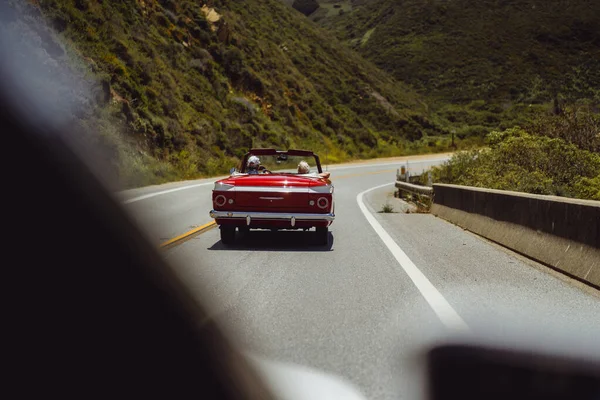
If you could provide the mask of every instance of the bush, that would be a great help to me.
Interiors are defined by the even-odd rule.
[[[387,203],[382,206],[380,213],[394,213],[394,207],[388,203]]]
[[[433,169],[434,181],[439,182],[517,191],[532,193],[594,199],[598,197],[598,182],[600,182],[600,155],[582,149],[562,139],[533,135],[520,128],[515,128],[500,132],[492,132],[486,137],[490,147],[485,149],[456,153],[451,160],[442,166]]]
[[[155,22],[156,21],[157,22],[159,26],[165,27],[165,28],[169,26],[170,22],[166,15],[164,13],[160,12],[159,12],[154,15]]]
[[[600,152],[600,116],[592,113],[585,109],[565,108],[562,113],[558,115],[539,117],[527,128],[533,133],[545,136],[564,139],[566,142],[574,144],[582,149],[591,151]]]
[[[597,176],[592,178],[584,177],[578,178],[574,186],[575,195],[580,198],[600,201],[600,174]]]
[[[223,67],[228,74],[233,77],[238,78],[240,77],[244,69],[242,52],[237,48],[235,47],[225,51],[223,55]]]

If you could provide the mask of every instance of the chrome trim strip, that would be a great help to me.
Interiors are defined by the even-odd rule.
[[[268,200],[282,200],[285,198],[281,197],[259,197],[259,199]]]
[[[316,186],[309,188],[311,189],[311,193],[319,193],[326,194],[333,193],[334,191],[334,186],[332,185],[323,185],[321,186]]]
[[[215,185],[214,191],[250,192],[284,193],[301,193],[322,194],[333,193],[333,185],[329,185],[309,187],[296,187],[274,186],[244,186],[222,185]]]
[[[247,223],[249,218],[251,220],[255,219],[278,220],[292,220],[294,217],[294,221],[305,220],[333,221],[335,218],[335,214],[331,213],[323,214],[299,213],[283,213],[261,212],[228,211],[219,211],[211,210],[210,213],[211,218],[220,218],[245,219]]]
[[[226,184],[220,182],[216,182],[214,185],[214,191],[228,191],[236,189],[234,185]]]

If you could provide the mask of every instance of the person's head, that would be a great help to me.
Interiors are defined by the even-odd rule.
[[[300,163],[298,165],[298,173],[301,174],[308,174],[310,168],[307,162],[305,161],[300,161]]]
[[[260,164],[260,161],[258,157],[256,156],[251,156],[248,158],[247,165],[248,170],[253,171],[257,171]]]

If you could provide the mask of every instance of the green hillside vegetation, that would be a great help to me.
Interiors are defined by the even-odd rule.
[[[319,14],[318,23],[331,30],[342,40],[398,79],[408,83],[428,97],[437,111],[452,124],[461,136],[484,135],[491,129],[505,129],[517,124],[529,123],[533,114],[563,104],[599,103],[600,97],[600,3],[593,0],[568,2],[560,0],[452,0],[370,0],[324,1],[328,4],[338,3],[351,8],[350,12]]]
[[[482,149],[456,153],[448,163],[441,167],[433,169],[434,181],[439,182],[550,195],[573,197],[600,201],[600,116],[580,111],[568,110],[562,115],[537,121],[527,128],[517,127],[502,131],[491,132],[487,137],[488,147]]]
[[[83,0],[10,0],[9,4],[29,15],[20,23],[29,24],[32,36],[39,35],[46,52],[40,63],[72,64],[90,85],[95,106],[87,114],[77,116],[76,126],[99,131],[125,187],[224,173],[236,163],[249,147],[306,148],[327,154],[329,162],[372,157],[447,150],[451,142],[442,121],[429,111],[422,97],[339,43],[334,37],[279,0],[212,1],[130,0],[116,2]],[[39,24],[42,18],[48,21],[56,33],[42,32]]]

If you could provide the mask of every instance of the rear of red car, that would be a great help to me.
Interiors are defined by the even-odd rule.
[[[318,242],[325,245],[328,240],[328,226],[334,221],[334,187],[330,182],[316,175],[304,176],[283,173],[267,175],[238,175],[216,182],[212,195],[214,208],[210,213],[220,227],[223,243],[230,242],[235,238],[235,230],[246,231],[250,229],[290,229],[294,230],[316,228]]]

